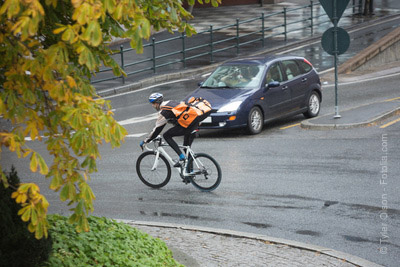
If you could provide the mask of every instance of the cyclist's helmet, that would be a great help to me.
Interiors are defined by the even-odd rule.
[[[163,100],[163,94],[159,93],[154,93],[150,95],[149,98],[149,102],[153,104],[154,103],[161,103]]]

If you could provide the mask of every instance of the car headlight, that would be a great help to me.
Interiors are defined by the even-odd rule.
[[[218,110],[217,112],[232,112],[237,110],[243,101],[236,101],[225,105]]]

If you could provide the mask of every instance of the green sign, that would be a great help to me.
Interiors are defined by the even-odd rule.
[[[339,21],[345,10],[350,0],[320,0],[320,3],[324,9],[330,19],[331,19],[332,23],[334,23],[335,7],[336,9],[336,14],[337,22]]]
[[[350,43],[350,37],[346,30],[343,29],[339,27],[337,27],[337,55],[339,55],[345,53],[349,47]],[[335,55],[334,33],[335,27],[332,27],[325,31],[322,37],[321,43],[323,48],[327,53],[331,55]]]

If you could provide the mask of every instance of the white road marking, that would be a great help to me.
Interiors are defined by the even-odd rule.
[[[157,119],[158,115],[158,113],[154,113],[152,114],[140,117],[136,117],[128,119],[121,121],[117,122],[121,125],[126,125],[131,124],[138,123],[146,121],[148,121],[152,120]]]
[[[394,74],[390,74],[377,77],[355,81],[348,82],[338,83],[338,85],[343,85],[358,84],[367,82],[376,80],[383,79],[390,77],[392,77],[400,75],[400,73],[392,73]],[[327,84],[329,85],[324,85],[323,88],[330,87],[332,87],[336,85],[334,84]]]
[[[125,136],[128,138],[132,138],[130,137],[135,138],[147,135],[149,133],[140,133],[136,134],[131,134]]]
[[[113,95],[105,97],[101,97],[104,99],[107,99],[121,96],[125,95],[139,92],[150,89],[156,87],[165,85],[174,83],[186,81],[191,80],[189,79],[181,79],[179,80],[171,81],[154,85],[150,86],[140,89],[131,91],[124,93]]]

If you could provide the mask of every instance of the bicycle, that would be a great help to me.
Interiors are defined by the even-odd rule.
[[[146,185],[152,188],[160,188],[166,185],[170,181],[171,175],[171,168],[174,164],[173,160],[168,154],[163,147],[170,146],[164,142],[161,136],[159,136],[144,146],[145,151],[138,157],[136,164],[136,171],[141,181]],[[186,184],[190,183],[200,190],[207,192],[211,191],[217,188],[221,182],[222,174],[221,169],[217,161],[209,155],[205,153],[194,153],[190,146],[181,146],[179,147],[185,151],[186,159],[183,166],[175,167],[178,171],[184,183]],[[153,150],[147,146],[151,143],[154,145]]]

